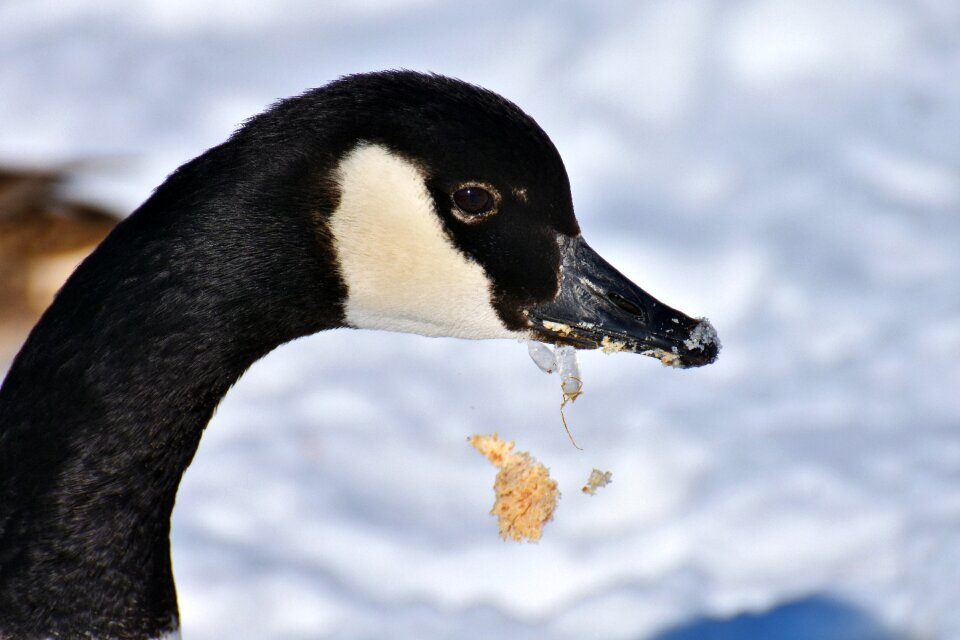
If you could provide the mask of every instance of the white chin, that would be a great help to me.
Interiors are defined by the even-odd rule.
[[[465,318],[459,319],[451,317],[444,318],[442,322],[429,321],[421,318],[405,317],[388,317],[379,312],[369,313],[358,311],[347,315],[347,321],[349,325],[356,328],[385,330],[434,337],[452,337],[470,339],[495,339],[499,338],[526,339],[526,333],[509,330],[498,320],[492,322],[485,318]]]

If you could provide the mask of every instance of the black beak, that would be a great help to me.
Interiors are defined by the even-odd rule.
[[[713,363],[721,347],[715,331],[707,319],[694,319],[660,302],[626,278],[589,247],[579,235],[575,237],[559,236],[562,258],[560,291],[553,300],[533,307],[527,313],[532,326],[532,338],[543,342],[566,344],[585,349],[602,348],[607,351],[628,351],[656,357],[667,365],[679,367],[695,367]]]

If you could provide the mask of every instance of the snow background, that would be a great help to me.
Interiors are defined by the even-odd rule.
[[[786,607],[826,602],[850,614],[867,637],[960,638],[960,4],[949,0],[654,0],[600,3],[406,0],[240,2],[5,0],[0,9],[0,161],[23,164],[93,159],[77,191],[129,212],[176,166],[224,139],[235,126],[273,101],[351,72],[403,67],[458,76],[501,92],[531,113],[552,137],[566,161],[582,228],[592,246],[652,294],[689,314],[710,316],[725,344],[719,362],[702,370],[672,371],[649,358],[583,353],[585,395],[566,413],[583,452],[571,448],[559,419],[557,379],[537,371],[521,345],[337,330],[284,346],[253,367],[222,403],[186,476],[174,515],[172,541],[185,638],[680,638],[703,617],[719,620],[747,612],[769,617],[784,637],[803,637],[803,626],[775,616]],[[465,443],[471,433],[498,431],[549,465],[565,496],[539,545],[502,543],[490,515],[494,469]],[[578,491],[593,466],[613,471],[613,483],[590,499]],[[817,637],[852,636],[826,615]],[[726,637],[755,637],[734,624]]]

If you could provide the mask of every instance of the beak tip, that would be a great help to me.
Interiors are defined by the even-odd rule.
[[[700,317],[688,336],[683,342],[680,357],[684,367],[695,367],[704,366],[712,363],[717,359],[721,346],[717,332],[708,319]]]

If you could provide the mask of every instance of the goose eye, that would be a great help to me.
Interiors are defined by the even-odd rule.
[[[453,199],[457,207],[466,214],[473,215],[478,215],[486,213],[492,210],[495,204],[495,198],[490,192],[483,188],[478,186],[466,186],[453,193]]]

